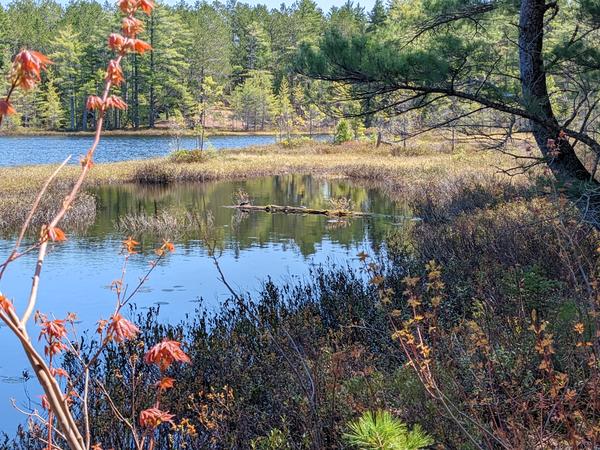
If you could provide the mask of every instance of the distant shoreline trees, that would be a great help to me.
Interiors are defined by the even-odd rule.
[[[133,54],[124,59],[122,67],[128,81],[120,87],[120,94],[128,105],[128,110],[111,112],[105,119],[106,129],[131,129],[167,127],[173,116],[181,114],[188,128],[198,131],[213,127],[222,129],[275,130],[280,128],[281,117],[276,110],[276,104],[292,105],[294,122],[285,127],[312,132],[325,125],[334,126],[333,119],[317,112],[321,108],[310,94],[313,82],[293,74],[292,63],[301,42],[316,42],[327,22],[343,14],[344,8],[339,8],[326,15],[313,0],[298,0],[292,5],[270,10],[263,6],[252,6],[242,3],[179,3],[173,6],[163,5],[146,18],[141,36],[152,45],[155,51],[143,55]],[[23,47],[37,48],[49,55],[55,63],[51,74],[45,74],[36,94],[19,95],[14,102],[19,113],[6,122],[7,128],[73,131],[86,131],[94,128],[96,116],[86,108],[86,96],[97,94],[103,83],[102,72],[111,55],[105,50],[105,35],[119,24],[115,5],[91,0],[73,1],[64,5],[55,0],[15,0],[5,6],[0,6],[0,65],[5,69],[14,55]],[[213,94],[206,92],[207,79],[213,91],[219,92],[219,99],[209,98]],[[279,97],[281,83],[288,85],[286,99]],[[355,6],[350,2],[346,7],[354,10]],[[208,108],[207,103],[216,102]]]

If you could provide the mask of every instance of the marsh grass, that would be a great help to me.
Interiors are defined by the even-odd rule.
[[[426,141],[420,145],[420,151],[407,156],[393,156],[389,147],[376,148],[373,144],[352,142],[341,145],[315,142],[292,148],[276,145],[251,147],[241,150],[220,150],[215,156],[197,161],[178,162],[168,158],[101,164],[95,166],[87,182],[88,187],[102,185],[127,183],[165,185],[180,182],[199,182],[225,180],[240,180],[264,176],[302,174],[332,178],[346,178],[382,189],[393,198],[401,199],[414,209],[416,214],[426,220],[443,221],[462,212],[492,205],[518,197],[534,196],[536,184],[533,176],[508,177],[496,169],[511,167],[515,162],[502,154],[462,147],[460,153],[441,152],[434,143]],[[0,223],[5,231],[17,225],[30,206],[31,195],[44,181],[55,166],[0,168]],[[68,228],[88,221],[92,204],[88,202],[64,224]],[[73,165],[66,168],[60,176],[55,196],[60,199],[60,186],[71,184],[79,168]],[[44,208],[51,208],[52,201]]]
[[[175,151],[171,153],[168,157],[169,161],[175,163],[202,163],[214,158],[218,155],[217,151],[213,148],[209,148],[204,150],[196,149],[188,150],[184,149]]]
[[[598,291],[586,294],[598,273],[587,264],[597,260],[598,233],[580,221],[573,205],[545,188],[539,173],[508,178],[493,167],[509,167],[514,162],[496,154],[462,149],[459,153],[426,152],[412,156],[391,156],[388,150],[361,144],[334,146],[317,144],[304,148],[257,147],[243,151],[228,151],[201,163],[176,163],[166,160],[98,165],[91,183],[155,183],[249,178],[255,176],[304,173],[327,177],[347,177],[359,183],[380,188],[394,198],[402,199],[424,220],[391,234],[383,246],[386,251],[372,257],[382,276],[376,283],[350,268],[314,268],[310,276],[297,284],[277,285],[268,280],[259,293],[232,299],[211,313],[201,309],[179,325],[162,323],[155,310],[139,315],[140,340],[112,350],[94,369],[115,398],[128,398],[128,377],[140,373],[137,398],[144,399],[154,379],[137,357],[139,347],[155,342],[166,335],[182,339],[194,363],[176,374],[180,382],[164,406],[196,425],[199,434],[189,437],[189,448],[202,448],[207,441],[219,442],[215,448],[248,448],[272,435],[284,436],[284,444],[293,449],[316,448],[343,448],[342,437],[348,423],[368,410],[388,409],[407,423],[419,422],[439,445],[449,448],[471,448],[468,440],[428,396],[396,344],[386,307],[405,318],[410,316],[405,277],[421,276],[428,260],[438,261],[446,288],[438,326],[452,335],[445,348],[456,346],[450,369],[439,374],[452,400],[467,412],[481,406],[487,421],[487,402],[474,403],[470,400],[493,390],[482,387],[473,375],[478,356],[457,340],[462,326],[479,320],[496,343],[491,354],[506,362],[502,371],[485,371],[484,383],[505,389],[507,380],[519,384],[538,369],[534,340],[526,333],[531,310],[545,318],[555,336],[556,361],[575,387],[589,383],[585,369],[572,364],[576,348],[573,322],[593,323],[586,311]],[[192,216],[170,210],[157,215],[125,216],[117,225],[125,235],[155,231],[176,234],[194,224]],[[106,408],[93,417],[94,436],[118,449],[128,432],[122,424],[116,424]],[[1,169],[0,176],[14,175],[12,195],[28,192],[27,185],[17,190],[24,169]],[[233,396],[224,407],[204,394],[231,391]],[[167,427],[160,433],[158,449],[172,448]],[[47,168],[32,168],[30,182],[40,179]],[[102,400],[92,391],[94,405]],[[496,404],[503,405],[507,398],[500,396]],[[523,384],[529,392],[537,387]],[[206,242],[213,238],[204,230]],[[135,189],[157,189],[138,185]],[[32,449],[25,445],[7,447]]]
[[[172,211],[166,210],[154,215],[146,214],[128,214],[117,219],[115,225],[115,229],[125,236],[141,236],[145,234],[156,236],[167,236],[171,239],[177,239],[190,234],[196,231],[198,226],[196,218],[192,213],[185,211]]]
[[[35,199],[35,191],[22,192],[3,195],[0,204],[0,234],[7,235],[19,229],[24,222],[29,212],[29,208]],[[96,200],[94,196],[82,191],[78,196],[72,207],[67,213],[64,219],[65,229],[72,233],[82,233],[93,224],[96,216]],[[37,230],[52,218],[60,208],[65,193],[59,186],[49,191],[37,210],[36,210],[31,223],[31,229]]]

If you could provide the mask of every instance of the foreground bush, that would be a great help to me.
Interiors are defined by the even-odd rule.
[[[350,431],[344,435],[347,442],[353,446],[361,450],[417,450],[433,444],[433,440],[416,425],[413,429],[409,431],[406,425],[396,419],[388,411],[377,411],[376,413],[366,412],[360,418],[349,425]]]
[[[503,205],[500,209],[461,214],[447,224],[448,242],[437,235],[437,247],[415,238],[410,248],[392,238],[378,258],[360,254],[365,270],[357,274],[345,268],[316,269],[305,283],[279,286],[267,281],[258,297],[234,295],[215,315],[200,311],[179,325],[163,325],[155,310],[141,316],[137,322],[142,332],[135,340],[112,346],[92,371],[127,412],[134,402],[151,402],[151,388],[162,376],[139,359],[140,347],[152,346],[164,337],[181,341],[191,357],[191,365],[171,367],[165,375],[179,380],[162,405],[178,418],[174,426],[160,426],[155,448],[278,448],[301,449],[347,448],[348,425],[368,411],[388,410],[411,428],[417,423],[438,444],[464,449],[529,448],[594,448],[599,441],[594,422],[599,413],[597,338],[597,234],[582,224],[565,226],[571,213],[556,214],[552,204],[534,201]],[[115,423],[100,392],[92,391],[93,437],[115,448],[128,448],[132,436],[124,424]],[[419,225],[413,235],[434,239],[428,224]],[[15,448],[35,448],[25,446],[35,430],[22,434]],[[545,221],[544,228],[529,226],[532,217]],[[476,239],[465,239],[464,231],[477,229]],[[66,360],[69,371],[76,371],[76,361]],[[501,213],[504,220],[487,220],[487,216]],[[84,339],[83,348],[94,348],[93,340]],[[508,258],[502,251],[504,244],[514,254]],[[425,262],[437,257],[444,265]],[[446,256],[450,248],[455,248],[452,259]]]

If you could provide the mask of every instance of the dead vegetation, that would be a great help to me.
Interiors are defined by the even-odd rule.
[[[332,178],[343,177],[380,188],[393,198],[401,199],[411,207],[416,215],[426,220],[443,221],[462,212],[496,204],[515,198],[532,196],[535,184],[531,174],[510,177],[499,170],[515,164],[512,159],[497,153],[462,148],[457,153],[439,152],[434,145],[424,142],[419,152],[412,151],[407,155],[393,156],[389,147],[377,147],[367,143],[349,143],[336,146],[324,143],[313,142],[296,148],[287,148],[277,145],[220,151],[213,157],[201,162],[175,163],[170,158],[102,164],[98,164],[86,183],[88,187],[109,184],[132,183],[154,185],[163,185],[180,182],[200,182],[224,180],[238,180],[267,176],[293,174],[308,174]],[[53,166],[0,168],[0,178],[3,182],[0,188],[0,230],[10,230],[21,221],[30,204],[30,193],[35,191],[53,170]],[[64,228],[71,229],[93,221],[95,203],[89,195],[82,194],[67,218]],[[60,201],[62,191],[73,179],[78,170],[78,166],[69,166],[61,175],[58,186],[47,197],[40,210],[38,222],[52,211]],[[134,231],[141,223],[140,218],[132,218],[131,223],[119,225]],[[168,223],[167,217],[161,217],[161,221]]]

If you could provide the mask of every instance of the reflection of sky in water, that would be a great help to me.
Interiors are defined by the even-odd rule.
[[[394,204],[386,200],[375,191],[352,187],[346,182],[328,182],[307,177],[274,177],[240,183],[216,183],[158,190],[142,191],[130,187],[114,188],[99,194],[101,204],[96,225],[83,237],[72,236],[65,244],[53,246],[44,268],[38,304],[39,308],[60,318],[70,311],[76,311],[81,321],[78,331],[92,329],[100,317],[108,317],[114,305],[114,294],[109,287],[111,281],[119,277],[123,258],[120,254],[121,238],[114,230],[112,222],[119,215],[136,209],[205,206],[215,213],[215,225],[221,229],[224,249],[220,263],[229,283],[240,292],[257,293],[265,280],[270,277],[277,283],[298,281],[307,276],[310,265],[358,265],[356,254],[362,250],[370,251],[374,242],[378,242],[390,227],[390,219],[357,219],[344,228],[332,228],[326,217],[256,213],[245,217],[234,229],[230,223],[235,211],[220,206],[230,204],[232,193],[241,186],[254,198],[262,200],[270,198],[292,205],[296,201],[311,207],[325,203],[332,192],[345,192],[362,201],[358,207],[368,206],[372,210],[384,213],[398,213]],[[193,239],[176,243],[176,251],[158,266],[148,282],[134,299],[139,308],[160,304],[162,320],[176,322],[193,312],[201,296],[209,309],[215,309],[228,295],[227,289],[217,280],[216,268],[199,241]],[[10,407],[9,397],[15,397],[22,403],[25,399],[19,377],[28,364],[15,339],[5,328],[0,328],[0,350],[3,357],[0,362],[0,431],[12,432],[22,417]],[[0,284],[0,290],[14,301],[20,311],[28,293],[35,257],[34,253],[14,262]],[[145,253],[131,257],[127,279],[131,287],[147,270],[156,238],[145,238]],[[0,256],[9,254],[12,241],[0,240]],[[39,393],[36,381],[32,380],[27,384],[35,401]],[[37,336],[38,330],[30,324],[31,336]]]

